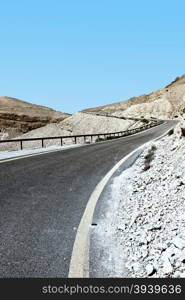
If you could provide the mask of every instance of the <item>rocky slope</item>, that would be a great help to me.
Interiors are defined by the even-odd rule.
[[[185,151],[185,137],[180,135],[182,134],[178,125],[175,133],[165,137],[161,140],[150,144],[132,167],[128,169],[115,179],[112,186],[112,197],[115,209],[111,206],[110,211],[106,223],[110,230],[105,229],[101,234],[100,238],[105,234],[103,239],[102,247],[107,247],[112,256],[112,260],[115,260],[115,270],[110,270],[112,276],[125,277],[185,277],[185,208],[184,204],[185,198],[185,164],[183,158]],[[153,148],[152,159],[148,168],[146,161]],[[109,240],[109,245],[105,245],[105,240]]]
[[[84,112],[95,114],[115,115],[125,117],[140,117],[142,116],[147,117],[168,118],[172,118],[180,115],[185,117],[185,75],[177,78],[170,84],[164,88],[155,91],[150,94],[137,97],[130,98],[129,100],[98,107],[86,109]]]
[[[74,114],[60,123],[60,127],[64,130],[66,130],[70,133],[75,135],[82,134],[97,133],[114,132],[119,131],[126,130],[129,128],[139,127],[143,125],[143,121],[128,120],[124,120],[110,117],[108,118],[105,116],[98,116],[80,112]]]
[[[7,97],[0,97],[0,129],[3,130],[5,129],[9,134],[10,138],[19,134],[27,132],[30,130],[47,125],[45,124],[60,122],[70,115],[65,113],[56,111],[47,107],[37,105],[33,104],[13,98]]]
[[[128,120],[124,120],[116,118],[101,116],[97,116],[84,113],[76,113],[61,122],[53,124],[48,124],[45,126],[30,131],[15,138],[27,138],[57,136],[65,136],[85,134],[93,134],[100,133],[113,132],[125,130],[143,126],[144,123],[141,121]],[[19,143],[11,143],[7,144],[0,144],[0,150],[16,150],[20,148]],[[24,143],[24,148],[29,148],[29,149],[41,147],[41,141],[33,141]],[[45,140],[45,146],[60,145],[60,140]],[[69,144],[73,143],[73,139],[64,139],[63,142],[65,144]],[[79,137],[77,140],[78,143],[83,143],[84,139]],[[87,138],[87,142],[91,140]],[[95,136],[94,140],[98,138]]]

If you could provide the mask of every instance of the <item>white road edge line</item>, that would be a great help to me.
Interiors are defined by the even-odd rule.
[[[63,149],[51,150],[46,151],[42,152],[35,153],[24,155],[22,155],[10,158],[4,159],[0,159],[0,164],[3,163],[10,161],[22,159],[31,157],[36,156],[42,155],[54,152],[62,151],[66,151],[70,149],[75,148],[93,145],[96,143],[92,143],[90,144],[84,144],[78,145],[74,147]],[[140,134],[145,131],[145,132],[154,128],[154,127],[147,129],[143,131],[130,135],[121,137],[119,138],[126,138],[134,136]],[[109,141],[104,141],[97,143],[99,144],[107,142],[109,142],[112,140],[107,140]],[[166,122],[162,123],[164,124],[157,125],[160,126],[166,124]],[[113,139],[112,141],[114,141]],[[31,150],[30,148],[29,150]]]
[[[73,247],[72,254],[69,267],[68,278],[89,278],[89,235],[90,227],[92,223],[93,216],[96,204],[104,188],[109,180],[119,167],[132,155],[137,151],[147,146],[147,144],[162,138],[164,136],[168,133],[170,129],[174,128],[175,124],[169,128],[160,136],[145,143],[141,146],[137,148],[133,151],[120,160],[104,177],[97,185],[91,195],[88,201],[83,215],[77,230],[75,241]]]

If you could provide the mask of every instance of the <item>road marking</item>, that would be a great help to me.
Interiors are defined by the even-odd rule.
[[[89,278],[89,241],[90,225],[91,225],[96,204],[104,188],[109,180],[122,164],[132,156],[136,152],[141,149],[145,147],[150,143],[163,137],[168,133],[170,129],[174,128],[175,124],[169,128],[160,136],[145,143],[134,150],[119,161],[104,177],[97,185],[91,195],[88,201],[83,215],[80,222],[76,235],[75,241],[73,247],[71,259],[69,269],[68,278]]]

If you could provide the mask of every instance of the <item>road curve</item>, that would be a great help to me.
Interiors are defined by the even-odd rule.
[[[89,198],[95,187],[98,183],[105,175],[119,160],[142,144],[163,134],[173,125],[172,121],[169,121],[164,124],[132,136],[127,137],[77,148],[73,148],[57,152],[48,153],[43,155],[19,159],[0,163],[0,236],[0,277],[67,277],[71,255],[77,229]]]

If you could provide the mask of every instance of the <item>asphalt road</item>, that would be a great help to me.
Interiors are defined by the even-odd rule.
[[[172,126],[171,122],[133,136],[123,138],[78,148],[73,148],[62,151],[0,163],[0,277],[67,277],[72,250],[77,228],[91,193],[102,178],[118,161],[141,144],[159,136]]]

